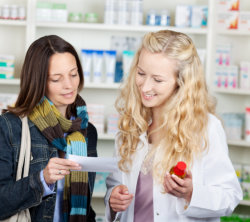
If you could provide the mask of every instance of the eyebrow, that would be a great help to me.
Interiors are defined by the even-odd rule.
[[[49,76],[53,76],[62,75],[62,73],[51,73],[53,74],[49,74]],[[71,72],[78,69],[78,67],[75,67],[73,68],[68,72]]]
[[[155,77],[159,77],[164,78],[164,76],[162,75],[156,74],[152,74],[154,78]],[[137,66],[138,70],[139,69],[143,72],[145,72],[141,67]]]

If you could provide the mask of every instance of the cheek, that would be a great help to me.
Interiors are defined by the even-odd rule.
[[[49,96],[50,100],[52,96],[52,98],[55,97],[58,93],[59,91],[60,93],[60,90],[58,86],[59,85],[53,84],[48,84],[47,93],[46,92],[48,98]]]
[[[139,76],[137,76],[135,80],[135,82],[137,86],[137,87],[141,86],[143,81],[141,77]]]

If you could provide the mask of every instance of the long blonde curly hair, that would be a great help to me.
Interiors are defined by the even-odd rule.
[[[125,81],[119,96],[116,101],[116,108],[120,115],[118,124],[119,130],[118,139],[119,153],[120,157],[119,166],[121,170],[128,172],[132,163],[132,155],[136,152],[140,140],[139,136],[148,130],[149,124],[152,114],[151,109],[143,106],[140,94],[135,82],[135,78],[137,73],[137,67],[141,50],[145,49],[152,53],[161,53],[169,59],[175,60],[177,64],[177,88],[165,105],[160,117],[162,125],[156,129],[160,136],[160,141],[153,150],[154,154],[153,171],[153,176],[157,181],[162,182],[165,174],[174,165],[181,160],[185,161],[189,167],[191,166],[195,157],[202,153],[207,147],[207,135],[208,113],[215,114],[215,101],[213,97],[209,95],[205,81],[203,69],[195,47],[190,37],[182,33],[166,30],[146,34],[143,39],[142,44],[136,54],[131,67],[129,76]]]

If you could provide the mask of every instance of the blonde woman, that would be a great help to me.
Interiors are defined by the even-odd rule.
[[[120,114],[119,125],[120,130],[117,137],[115,153],[119,160],[120,172],[112,174],[107,178],[107,193],[105,199],[107,220],[112,221],[118,219],[122,222],[161,221],[220,221],[220,217],[231,213],[242,198],[242,192],[231,162],[229,158],[225,134],[220,121],[215,117],[215,103],[213,99],[208,93],[201,63],[192,40],[185,34],[166,30],[145,35],[141,46],[136,55],[126,82],[116,103],[117,110]],[[183,179],[169,173],[170,169],[179,161],[185,161],[188,167],[187,176]]]

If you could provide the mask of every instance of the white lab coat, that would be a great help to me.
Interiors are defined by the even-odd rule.
[[[209,149],[203,153],[202,158],[195,160],[192,168],[193,184],[193,192],[191,200],[187,209],[184,209],[185,203],[184,199],[167,194],[162,193],[163,188],[160,184],[153,183],[153,202],[154,222],[175,222],[179,221],[183,222],[196,221],[220,221],[220,217],[231,214],[234,209],[242,198],[242,192],[234,169],[228,155],[228,150],[225,133],[219,120],[214,115],[209,115],[208,131]],[[106,220],[111,222],[109,202],[108,202],[112,190],[116,185],[123,184],[127,186],[130,193],[135,194],[137,181],[142,163],[148,150],[148,142],[146,132],[140,136],[140,141],[143,145],[143,148],[137,150],[133,158],[133,165],[130,173],[125,173],[120,171],[112,174],[107,178],[107,187],[108,189],[105,197],[106,211]],[[126,211],[117,213],[116,218],[120,218],[120,222],[133,222],[134,216],[134,198]],[[118,149],[116,148],[116,154]]]

